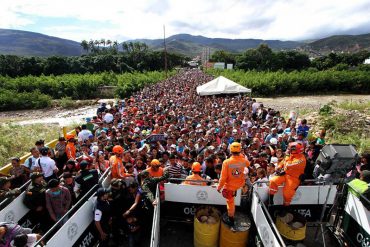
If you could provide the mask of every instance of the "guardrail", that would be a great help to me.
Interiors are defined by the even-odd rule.
[[[42,246],[41,244],[52,237],[63,224],[64,221],[69,218],[73,215],[79,210],[80,206],[89,200],[95,193],[104,180],[109,174],[110,170],[110,168],[108,168],[99,179],[98,184],[97,184],[89,190],[89,192],[84,195],[76,204],[72,206],[72,208],[68,210],[68,212],[51,227],[40,239],[35,245],[36,246]],[[92,210],[91,212],[90,211],[91,215],[93,214]]]
[[[160,195],[159,188],[158,184],[157,184],[155,200],[157,201],[157,204],[154,209],[153,220],[152,226],[151,237],[150,247],[159,247],[160,241],[159,243],[160,235]]]

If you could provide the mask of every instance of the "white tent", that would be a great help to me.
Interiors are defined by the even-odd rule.
[[[207,95],[228,94],[249,93],[251,92],[251,89],[246,88],[238,84],[233,81],[226,78],[222,76],[220,76],[205,84],[198,86],[196,90],[198,94],[202,96]]]

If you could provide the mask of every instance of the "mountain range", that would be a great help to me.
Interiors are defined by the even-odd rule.
[[[190,56],[200,55],[205,49],[211,53],[216,50],[224,50],[237,53],[245,51],[246,49],[255,48],[260,44],[265,43],[274,50],[289,50],[294,49],[306,52],[315,55],[326,54],[332,51],[341,52],[355,52],[364,49],[370,49],[370,34],[354,35],[338,35],[316,40],[304,41],[289,41],[273,40],[251,39],[208,38],[203,36],[195,36],[188,34],[178,34],[166,38],[166,47],[169,52],[175,52]],[[27,31],[4,29],[0,29],[0,54],[9,54],[27,56],[50,56],[54,55],[77,56],[85,54],[79,42]],[[163,50],[163,39],[137,39],[132,41],[138,41],[146,43],[149,47],[155,50]]]

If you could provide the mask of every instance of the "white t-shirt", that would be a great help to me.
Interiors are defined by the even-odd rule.
[[[89,139],[89,136],[93,134],[92,133],[90,130],[85,129],[81,131],[78,135],[78,140],[79,142],[83,142]]]
[[[36,163],[35,163],[38,158],[36,158],[32,156],[28,158],[27,159],[24,163],[25,164],[21,164],[27,168],[31,169],[29,170],[34,170],[35,166]],[[32,164],[31,165],[31,166],[28,165]]]
[[[27,234],[28,239],[27,240],[27,245],[26,243],[25,247],[31,247],[35,245],[37,241],[37,234]],[[14,246],[14,239],[11,243],[11,246]]]
[[[114,116],[112,114],[108,113],[106,113],[104,117],[104,121],[108,123],[112,122],[114,118]]]
[[[41,165],[41,170],[44,174],[44,177],[48,177],[52,176],[54,172],[57,168],[55,164],[55,161],[49,157],[45,156],[41,156],[43,157],[38,158],[32,168],[33,171],[36,168],[40,168]]]

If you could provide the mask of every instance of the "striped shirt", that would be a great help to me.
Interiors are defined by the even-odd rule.
[[[168,167],[168,171],[170,178],[177,178],[181,177],[182,166],[178,164],[174,164],[176,165],[171,165]]]

